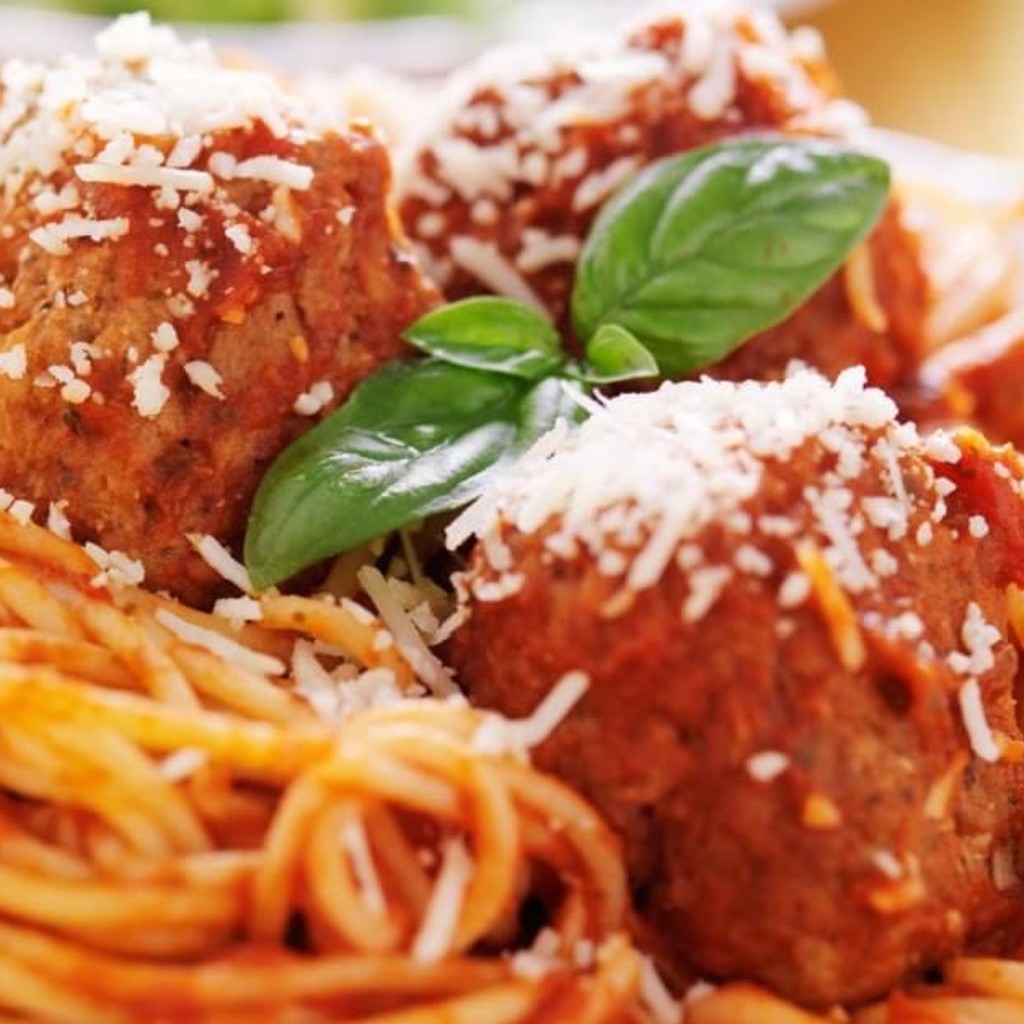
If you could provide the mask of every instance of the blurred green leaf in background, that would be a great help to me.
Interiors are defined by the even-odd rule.
[[[480,0],[65,0],[51,5],[71,11],[108,16],[146,9],[158,20],[225,22],[271,22],[292,19],[355,19],[392,18],[429,15],[474,16],[490,5]]]

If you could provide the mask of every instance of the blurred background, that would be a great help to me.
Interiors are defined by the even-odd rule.
[[[848,93],[870,111],[875,122],[889,127],[918,133],[950,144],[982,152],[1024,159],[1024,0],[839,0],[810,13],[801,19],[819,28],[826,39],[829,53]]]
[[[0,56],[42,56],[86,46],[95,26],[93,18],[146,7],[160,19],[205,23],[195,30],[229,46],[246,48],[287,68],[333,72],[359,62],[414,74],[436,74],[468,58],[478,49],[498,38],[542,38],[551,33],[613,21],[636,10],[638,0],[67,0],[52,2],[0,2]],[[877,123],[980,152],[1024,159],[1024,104],[1017,98],[1024,89],[1024,0],[763,0],[792,22],[812,24],[822,32],[833,61],[850,96],[864,105]]]

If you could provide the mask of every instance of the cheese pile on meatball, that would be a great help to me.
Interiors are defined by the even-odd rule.
[[[529,711],[565,671],[582,671],[591,679],[588,694],[538,757],[593,800],[624,838],[639,905],[667,961],[712,978],[753,978],[807,1004],[857,1003],[888,991],[901,980],[997,930],[1020,912],[1021,740],[1014,698],[1024,565],[1024,475],[1016,453],[991,450],[977,434],[919,436],[915,426],[897,421],[894,403],[853,368],[832,383],[804,369],[777,383],[684,382],[598,404],[580,429],[549,434],[515,472],[453,525],[451,543],[478,538],[462,587],[465,622],[451,641],[451,657],[474,701],[514,716]]]
[[[263,71],[221,66],[205,44],[186,44],[140,15],[122,19],[98,38],[95,55],[45,66],[11,60],[0,72],[0,485],[16,512],[49,517],[59,528],[71,523],[75,537],[142,561],[148,584],[196,601],[206,597],[214,574],[192,551],[187,534],[211,534],[228,543],[238,541],[254,490],[271,459],[322,411],[331,409],[367,372],[400,352],[399,331],[436,301],[433,289],[422,279],[388,208],[389,163],[382,145],[367,126],[339,127]]]
[[[855,138],[864,121],[861,110],[838,96],[817,35],[808,29],[787,34],[773,14],[728,3],[690,2],[680,12],[647,18],[630,28],[565,42],[500,48],[451,78],[418,139],[411,143],[399,177],[400,213],[432,273],[450,297],[495,291],[548,311],[562,326],[568,326],[568,300],[581,244],[602,204],[640,169],[656,159],[731,137],[760,132]],[[781,376],[792,358],[800,358],[831,376],[852,365],[864,364],[874,385],[911,390],[922,351],[927,288],[917,241],[902,225],[899,202],[894,199],[872,236],[822,289],[784,324],[760,335],[712,371],[730,379]]]

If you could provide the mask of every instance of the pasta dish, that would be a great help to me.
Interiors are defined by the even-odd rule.
[[[0,65],[0,1020],[37,1024],[1024,1024],[1024,717],[1018,704],[1024,625],[1024,341],[1016,238],[1024,193],[969,200],[881,155],[862,112],[841,96],[816,36],[749,8],[690,0],[610,33],[494,51],[440,83],[312,89],[129,14],[101,33],[91,54]]]

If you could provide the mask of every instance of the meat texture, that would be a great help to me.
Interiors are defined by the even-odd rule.
[[[760,132],[855,137],[863,114],[837,95],[817,37],[810,29],[787,35],[775,18],[764,11],[738,13],[729,5],[689,5],[685,14],[648,19],[630,30],[569,45],[501,50],[453,78],[433,119],[407,159],[399,179],[402,219],[450,298],[493,290],[547,309],[565,326],[575,261],[583,239],[603,201],[641,167],[657,159],[728,137]],[[759,336],[712,371],[727,378],[779,377],[795,356],[833,376],[847,366],[866,365],[872,382],[889,389],[910,388],[921,353],[928,293],[917,240],[902,224],[896,200],[866,245],[788,322]]]
[[[932,419],[966,421],[978,425],[992,440],[1024,446],[1024,309],[1014,309],[1003,317],[936,351],[922,366],[922,382],[934,399],[929,410]]]
[[[473,700],[515,716],[528,712],[564,672],[586,672],[590,690],[537,756],[594,801],[624,838],[640,911],[664,960],[684,975],[761,981],[808,1005],[860,1004],[982,938],[990,938],[1020,912],[1022,738],[1015,703],[1024,558],[1020,459],[1010,450],[994,452],[978,434],[919,436],[914,426],[896,423],[893,402],[847,370],[834,385],[805,370],[780,384],[670,383],[652,395],[616,397],[573,437],[554,437],[453,527],[452,543],[478,535],[470,567],[460,584],[467,621],[452,638],[450,656]]]
[[[99,38],[97,57],[48,69],[11,64],[2,73],[0,172],[0,487],[40,510],[55,502],[77,537],[143,561],[148,584],[196,601],[208,598],[215,575],[193,552],[188,534],[209,534],[232,546],[239,540],[254,490],[272,458],[381,362],[401,353],[400,330],[436,301],[435,291],[421,276],[388,205],[389,162],[382,145],[366,125],[338,129],[265,73],[221,67],[205,48],[180,42],[140,17],[124,19]]]

